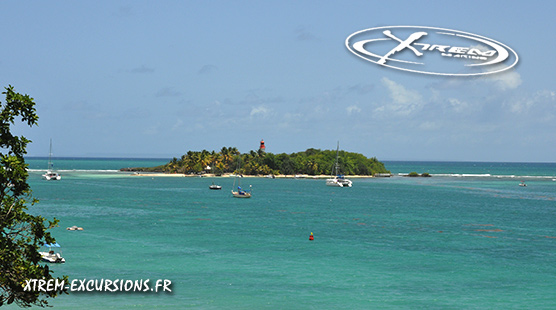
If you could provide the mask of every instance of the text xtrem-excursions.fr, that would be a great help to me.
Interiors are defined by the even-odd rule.
[[[156,292],[171,292],[171,281],[166,279],[157,279],[153,287],[150,286],[151,282],[150,279],[132,280],[128,280],[118,279],[114,280],[104,279],[74,279],[67,286],[64,280],[54,279],[47,280],[41,279],[31,279],[26,281],[23,291],[47,292],[68,290],[72,292]]]

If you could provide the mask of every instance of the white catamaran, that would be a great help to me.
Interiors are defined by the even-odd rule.
[[[352,187],[352,181],[339,174],[339,166],[338,162],[339,150],[339,143],[338,141],[337,148],[336,158],[333,170],[335,176],[332,177],[326,180],[326,185],[328,186],[341,187]]]
[[[50,141],[50,148],[48,164],[48,168],[45,174],[42,175],[42,178],[46,180],[59,180],[62,178],[61,177],[58,173],[53,170],[52,155],[52,138]]]

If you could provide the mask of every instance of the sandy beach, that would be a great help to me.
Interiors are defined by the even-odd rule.
[[[164,173],[135,173],[130,176],[149,177],[207,177],[230,178],[236,176],[232,174],[217,175],[213,174],[206,174],[198,175],[194,174]],[[278,178],[305,179],[327,179],[332,177],[328,175],[313,175],[315,176],[307,175],[276,175],[273,177]],[[376,176],[364,175],[346,175],[345,178],[373,178]],[[250,178],[271,178],[266,175],[244,175],[241,177]]]

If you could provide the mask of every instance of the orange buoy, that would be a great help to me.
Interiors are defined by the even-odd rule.
[[[313,241],[314,239],[312,231],[309,238],[310,241]]]

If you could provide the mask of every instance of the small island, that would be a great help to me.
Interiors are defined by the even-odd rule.
[[[416,172],[412,172],[404,176],[411,177],[430,177],[432,176],[428,173],[425,173],[419,174]]]
[[[336,150],[323,150],[311,148],[305,151],[289,154],[283,153],[279,154],[267,153],[264,149],[263,141],[258,151],[253,150],[248,153],[241,154],[236,147],[223,147],[219,152],[206,150],[198,151],[189,151],[180,158],[174,158],[167,164],[155,167],[145,167],[123,168],[119,171],[174,174],[193,175],[208,174],[218,176],[232,173],[253,176],[300,175],[316,176],[323,175],[332,175],[336,156]],[[390,171],[385,168],[384,164],[374,157],[368,158],[361,154],[343,151],[339,151],[338,162],[342,174],[352,176],[356,175],[370,177],[376,175],[390,175]]]

